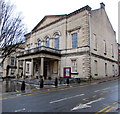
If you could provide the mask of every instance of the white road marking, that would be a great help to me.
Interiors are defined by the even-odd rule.
[[[110,89],[110,87],[109,87],[107,88],[101,89],[104,90]],[[102,90],[95,90],[94,92],[98,92]]]
[[[109,86],[108,88],[105,88],[101,90],[106,90],[110,88]]]
[[[20,96],[22,94],[16,94],[16,96]]]
[[[95,92],[99,92],[101,90],[95,90],[97,91],[93,91]]]
[[[80,109],[92,107],[89,105],[95,102],[97,102],[104,99],[105,98],[99,98],[99,99],[92,101],[89,102],[85,104],[80,104],[72,109],[71,110],[71,111]]]
[[[21,112],[25,110],[25,108],[17,110],[14,111],[16,112]]]
[[[27,83],[26,83],[25,85],[31,85]]]
[[[77,95],[65,98],[53,101],[49,102],[51,103],[55,103],[58,102],[69,99],[81,96],[85,95],[83,94],[79,94],[81,95]]]

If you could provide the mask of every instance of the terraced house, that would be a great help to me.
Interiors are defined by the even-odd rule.
[[[54,79],[55,77],[59,78],[61,77],[84,78],[88,78],[91,76],[94,78],[100,78],[112,76],[118,76],[118,56],[117,51],[116,34],[113,29],[105,10],[105,6],[104,3],[100,3],[100,8],[93,10],[88,5],[69,14],[59,15],[50,15],[46,16],[35,26],[31,32],[25,35],[26,39],[25,50],[19,53],[17,57],[18,61],[17,68],[17,77],[23,76],[27,78],[36,79],[34,78],[44,77],[44,79],[48,79],[50,77]]]

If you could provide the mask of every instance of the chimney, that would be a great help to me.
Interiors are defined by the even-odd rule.
[[[103,9],[101,8],[105,9],[105,5],[102,1],[102,3],[100,3],[100,8]]]

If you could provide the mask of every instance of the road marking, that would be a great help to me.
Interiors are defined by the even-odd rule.
[[[93,91],[95,92],[99,92],[101,90],[95,90],[97,91]]]
[[[85,98],[82,100],[89,101],[88,98]]]
[[[93,103],[99,101],[103,100],[105,98],[99,98],[99,99],[91,101],[85,104],[87,104],[88,105]]]
[[[100,98],[95,100],[94,100],[84,104],[80,104],[72,109],[71,110],[71,111],[80,109],[87,108],[91,107],[90,104],[103,100],[105,98]]]
[[[116,108],[114,107],[112,107],[110,108],[103,113],[104,114],[107,112],[111,111],[113,108]]]
[[[17,110],[13,111],[15,112],[18,112],[25,111],[25,108]]]
[[[109,106],[106,107],[95,113],[96,114],[97,114],[111,107]]]
[[[105,88],[101,90],[106,90],[110,88],[109,86],[108,88]]]
[[[112,105],[110,105],[104,108],[94,114],[98,114],[102,112],[103,112],[103,114],[107,112],[108,112],[114,108],[116,107],[113,107],[112,105],[115,105],[118,104],[118,102],[114,102],[114,103],[112,103]],[[105,112],[103,112],[104,110]],[[107,109],[107,110],[106,110]],[[106,111],[105,111],[106,110]]]
[[[85,95],[83,94],[79,94],[81,95],[77,95],[65,98],[53,101],[49,102],[51,103],[54,103],[59,102],[65,100],[66,100],[77,97]]]

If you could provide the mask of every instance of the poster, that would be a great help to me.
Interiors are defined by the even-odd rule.
[[[64,67],[64,76],[65,78],[68,77],[70,78],[71,76],[71,67]]]

